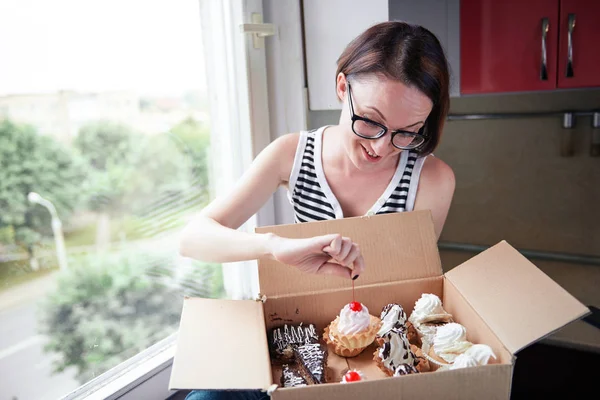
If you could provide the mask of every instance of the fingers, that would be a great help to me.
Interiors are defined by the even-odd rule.
[[[360,253],[357,258],[354,260],[353,264],[354,268],[352,272],[353,277],[351,278],[356,279],[364,272],[365,268],[365,262],[363,257]]]
[[[318,274],[323,274],[337,276],[348,279],[351,279],[351,270],[347,267],[342,266],[338,264],[334,263],[327,262],[322,265],[316,272]]]
[[[354,269],[353,263],[354,263],[356,259],[360,256],[360,250],[357,244],[353,244],[349,245],[349,250],[347,255],[343,258],[338,261],[341,265],[347,266],[352,269]]]
[[[335,235],[329,245],[324,247],[323,251],[327,253],[336,263],[351,270],[351,277],[355,279],[365,270],[365,263],[360,251],[359,247],[356,243],[352,242],[350,238],[346,237],[342,237],[339,235]],[[329,238],[331,235],[325,235]]]
[[[322,238],[327,239],[327,241],[322,250],[327,253],[332,257],[336,256],[339,252],[342,246],[342,236],[338,234],[334,234],[332,235],[326,235]]]
[[[333,258],[337,260],[341,260],[345,258],[350,251],[353,244],[349,237],[344,237],[338,236],[327,246],[322,249],[327,253]]]

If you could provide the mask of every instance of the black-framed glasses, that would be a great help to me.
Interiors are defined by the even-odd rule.
[[[386,126],[372,120],[356,115],[354,111],[350,84],[348,81],[348,91],[349,105],[351,114],[352,128],[353,132],[358,136],[365,139],[378,139],[384,136],[389,130]],[[394,147],[404,150],[415,149],[424,143],[427,139],[423,132],[425,127],[421,127],[419,132],[413,132],[402,130],[391,131],[391,142]]]

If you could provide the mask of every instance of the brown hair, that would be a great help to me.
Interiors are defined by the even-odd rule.
[[[415,150],[424,155],[430,154],[438,146],[449,107],[449,75],[447,61],[442,48],[437,38],[428,30],[420,26],[398,21],[379,23],[371,27],[349,43],[337,61],[336,80],[339,73],[344,73],[348,79],[358,79],[362,76],[369,74],[378,74],[403,83],[419,90],[429,98],[433,104],[432,111],[425,122],[423,133],[427,136],[427,140]]]

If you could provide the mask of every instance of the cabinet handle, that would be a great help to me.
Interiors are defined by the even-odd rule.
[[[541,52],[541,59],[540,80],[548,80],[547,67],[547,51],[546,40],[549,28],[549,18],[542,18],[541,23],[542,21],[542,29]]]
[[[566,77],[574,77],[573,64],[573,41],[572,36],[576,21],[576,14],[569,14],[568,17],[568,56],[566,72]]]

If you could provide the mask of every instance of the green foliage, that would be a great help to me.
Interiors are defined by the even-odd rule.
[[[92,170],[86,186],[86,191],[89,195],[89,205],[94,210],[109,213],[112,217],[130,214],[143,214],[159,200],[187,195],[190,190],[199,190],[206,192],[208,178],[206,154],[209,143],[209,135],[194,120],[185,120],[175,128],[174,132],[155,135],[142,135],[135,133],[126,126],[105,121],[94,122],[82,127],[74,145],[90,163]]]
[[[191,158],[194,170],[195,184],[203,188],[208,188],[208,157],[210,146],[210,132],[208,127],[191,118],[187,118],[177,125],[172,128],[171,132],[180,142],[183,147],[183,151]]]
[[[112,164],[126,164],[127,160],[135,146],[136,142],[136,138],[133,130],[126,125],[105,120],[90,122],[81,127],[73,144],[86,158],[94,170],[104,171],[108,170]]]
[[[194,267],[183,275],[183,280],[177,276],[173,255],[139,251],[135,252],[105,255],[100,257],[89,255],[71,263],[74,267],[59,276],[57,289],[47,297],[42,309],[42,320],[43,332],[51,339],[45,350],[58,353],[59,358],[55,365],[55,371],[62,371],[71,366],[76,367],[79,381],[84,382],[113,367],[169,335],[178,328],[183,295],[210,297],[222,297],[223,290],[220,266],[195,263]]]
[[[3,119],[0,123],[0,211],[0,229],[3,233],[0,237],[2,241],[11,240],[24,247],[32,246],[40,240],[42,234],[50,235],[50,216],[46,208],[29,203],[27,196],[29,192],[36,192],[53,202],[62,220],[66,220],[78,204],[81,198],[80,184],[84,179],[86,172],[85,164],[60,143],[48,136],[41,136],[30,126],[17,124]]]
[[[93,121],[81,127],[73,144],[88,162],[90,166],[90,173],[84,185],[84,189],[88,196],[89,207],[93,210],[103,212],[108,212],[112,215],[119,215],[127,211],[126,196],[129,186],[135,174],[135,156],[136,144],[141,140],[140,136],[135,134],[128,126],[110,121]]]

